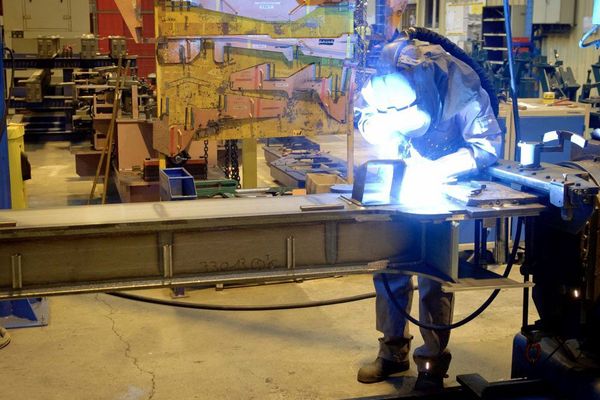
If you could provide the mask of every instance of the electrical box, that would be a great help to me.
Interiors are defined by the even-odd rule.
[[[37,54],[39,58],[52,58],[58,54],[60,50],[60,37],[55,35],[51,35],[49,36],[42,36],[37,38],[38,49]]]
[[[109,36],[109,42],[110,56],[115,59],[118,59],[119,57],[123,57],[127,56],[127,42],[125,37],[121,36]]]
[[[10,0],[10,7],[5,4],[3,20],[7,46],[20,53],[36,53],[38,36],[56,35],[66,39],[80,38],[82,34],[90,32],[90,6],[89,1],[79,0]],[[74,44],[79,45],[79,40]]]
[[[80,55],[82,59],[92,59],[96,58],[98,51],[98,38],[93,34],[83,34],[80,40],[81,44],[81,51]]]
[[[534,9],[533,12],[533,24],[550,24],[573,25],[574,23],[576,0],[533,0]]]

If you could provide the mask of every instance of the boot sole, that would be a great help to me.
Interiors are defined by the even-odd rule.
[[[369,384],[382,382],[386,380],[390,376],[406,372],[410,369],[410,363],[406,361],[406,364],[401,365],[396,369],[384,375],[379,376],[372,378],[374,379],[362,378],[361,380],[360,376],[357,377],[357,381],[364,384]]]

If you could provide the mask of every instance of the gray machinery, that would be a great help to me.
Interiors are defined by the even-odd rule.
[[[600,112],[598,108],[600,104],[599,87],[600,89],[600,58],[596,63],[592,64],[590,70],[588,70],[586,83],[583,84],[581,93],[578,100],[579,102],[591,104],[592,108],[590,115],[590,128],[600,128]],[[594,90],[597,92],[593,95]],[[594,79],[592,82],[592,75]]]
[[[554,64],[549,64],[546,56],[541,56],[538,62],[534,64],[534,67],[537,72],[538,79],[541,85],[543,92],[554,92],[557,98],[564,98],[572,101],[576,101],[577,95],[580,86],[576,81],[571,67],[563,67],[563,61],[559,59],[559,53],[554,49],[554,54],[555,60]]]

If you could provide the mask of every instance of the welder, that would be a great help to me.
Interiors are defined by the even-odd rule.
[[[440,191],[445,182],[474,173],[496,162],[501,140],[501,132],[492,107],[494,100],[482,86],[480,76],[471,67],[436,44],[415,42],[404,34],[384,47],[377,70],[361,91],[361,98],[357,103],[359,118],[358,128],[367,141],[386,149],[385,157],[403,158],[407,165],[399,201],[407,203],[427,201],[433,187]],[[408,370],[411,338],[407,321],[390,301],[389,293],[409,312],[412,301],[413,282],[411,275],[387,274],[390,291],[385,290],[381,275],[375,275],[374,282],[376,293],[376,328],[384,335],[379,340],[379,352],[376,360],[361,367],[358,373],[358,381],[365,383],[380,382],[392,374]],[[435,390],[443,388],[443,381],[449,367],[451,355],[447,348],[450,330],[432,330],[420,328],[425,344],[414,351],[413,358],[419,372],[415,390]],[[440,284],[429,279],[419,278],[418,289],[420,297],[419,318],[421,322],[443,326],[451,324],[453,308],[453,294],[442,293]]]

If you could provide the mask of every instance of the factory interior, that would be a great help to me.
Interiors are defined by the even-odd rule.
[[[2,56],[0,149],[0,399],[519,399],[523,400],[600,399],[600,0],[0,0]]]

